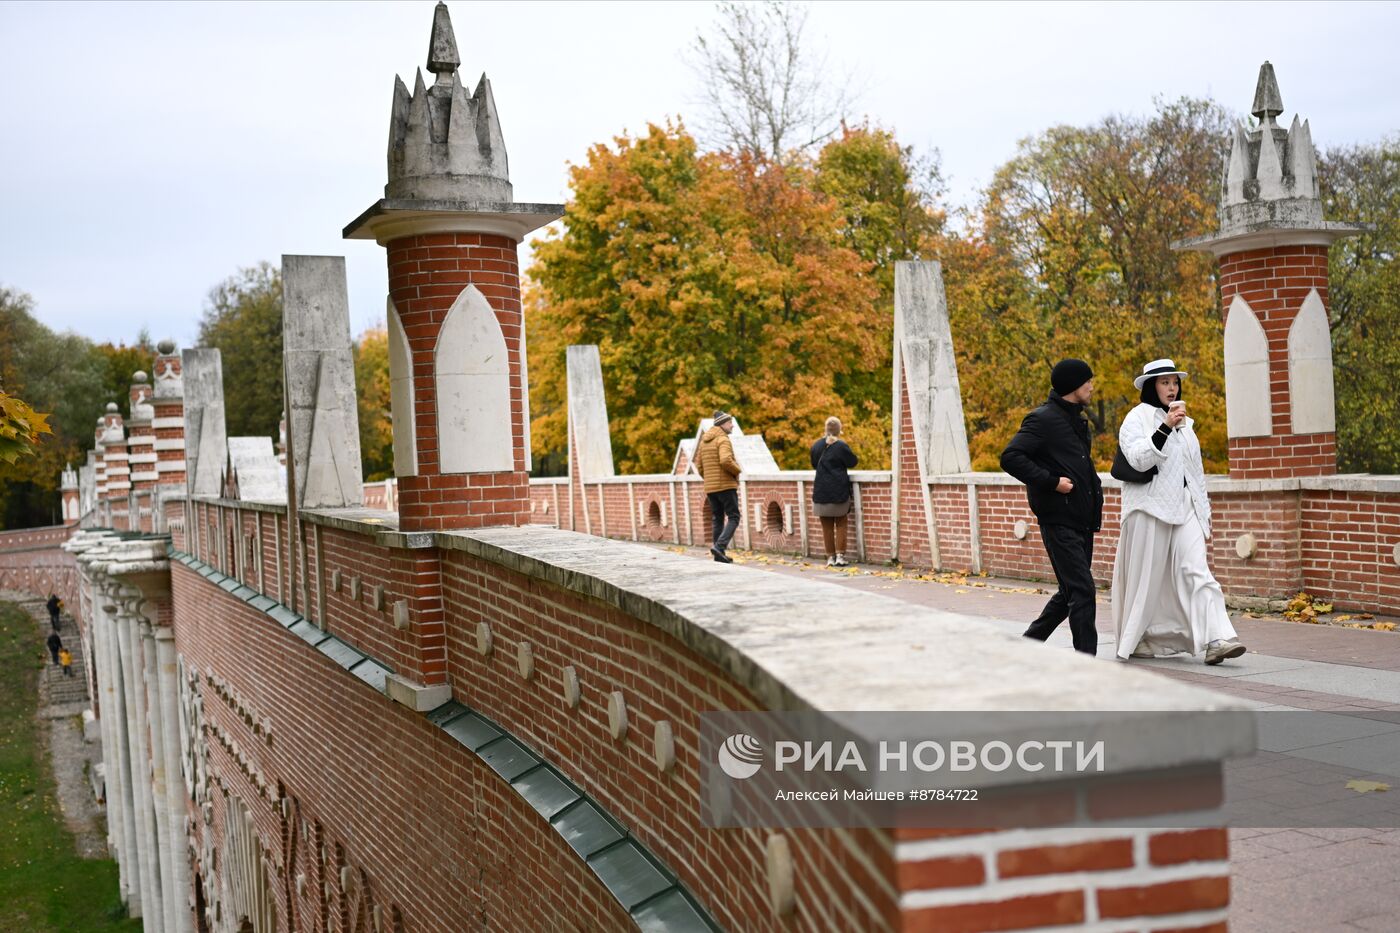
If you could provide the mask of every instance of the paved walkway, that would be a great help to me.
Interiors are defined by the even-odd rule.
[[[1400,929],[1400,827],[1400,815],[1400,633],[1305,624],[1233,613],[1234,625],[1249,654],[1210,668],[1197,659],[1134,660],[1129,663],[1247,700],[1262,711],[1321,711],[1327,715],[1269,717],[1261,726],[1261,748],[1269,749],[1229,767],[1226,793],[1263,825],[1276,812],[1291,826],[1305,825],[1311,812],[1315,825],[1308,828],[1235,828],[1230,831],[1234,876],[1230,925],[1235,933],[1274,933]],[[736,551],[736,564],[788,575],[800,575],[948,611],[984,618],[992,628],[1018,635],[1042,607],[1054,585],[943,574],[931,579],[871,565],[834,570],[821,561]],[[1099,658],[1115,664],[1108,594],[1100,593]],[[1320,719],[1328,722],[1326,742],[1287,733],[1292,729],[1315,728]],[[1046,645],[1072,651],[1068,626],[1063,624]],[[706,560],[707,550],[668,547]],[[1372,787],[1395,780],[1394,792]],[[1372,770],[1357,770],[1357,761],[1367,762]]]

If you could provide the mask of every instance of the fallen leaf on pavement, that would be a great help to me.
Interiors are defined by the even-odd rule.
[[[1358,793],[1381,792],[1386,792],[1390,790],[1390,785],[1386,783],[1371,781],[1354,779],[1347,782],[1346,787]]]

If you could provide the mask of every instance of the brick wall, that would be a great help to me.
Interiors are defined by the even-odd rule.
[[[418,475],[399,478],[399,512],[403,527],[421,530],[527,523],[529,498],[526,466],[522,348],[523,322],[515,241],[507,237],[486,234],[446,233],[404,237],[387,243],[390,294],[411,347]],[[514,471],[498,473],[440,473],[435,372],[436,340],[450,308],[467,285],[474,285],[491,305],[503,334],[510,359],[511,422],[514,451]]]
[[[1336,474],[1335,433],[1299,435],[1291,434],[1291,403],[1287,347],[1289,330],[1310,290],[1316,289],[1325,307],[1329,307],[1328,284],[1328,247],[1302,245],[1250,250],[1221,257],[1219,264],[1221,298],[1226,315],[1236,294],[1247,301],[1262,326],[1269,347],[1269,374],[1273,428],[1271,436],[1229,439],[1230,475],[1242,478],[1278,478]]]
[[[1229,892],[1228,836],[1224,829],[1169,830],[1091,829],[1026,830],[1014,838],[970,831],[946,830],[902,830],[897,833],[898,869],[906,931],[1010,930],[1119,922],[1115,929],[1167,929],[1225,933]]]
[[[1288,481],[1261,488],[1258,483],[1211,480],[1226,487],[1212,492],[1213,538],[1209,545],[1211,566],[1228,597],[1284,597],[1305,589],[1348,609],[1400,614],[1395,547],[1400,544],[1400,489],[1383,477],[1370,481],[1376,491],[1345,488],[1308,490]],[[1054,578],[1022,486],[1000,473],[936,478],[929,486],[939,538],[941,569],[1047,582]],[[584,531],[581,501],[586,494],[595,535],[606,512],[608,537],[634,541],[632,518],[637,520],[636,540],[704,546],[711,540],[709,510],[700,481],[643,477],[575,485],[577,530]],[[820,523],[811,510],[811,473],[795,471],[746,481],[744,519],[751,548],[772,553],[823,555]],[[863,540],[866,562],[889,561],[891,484],[888,479],[859,479],[861,509],[850,518],[848,551],[854,555]],[[929,553],[922,495],[917,485],[900,480],[900,545],[906,567],[926,567]],[[1119,532],[1120,494],[1115,482],[1105,477],[1103,529],[1095,538],[1094,576],[1102,586],[1110,585]],[[536,483],[531,488],[534,522],[555,525],[552,515],[567,518],[568,486]],[[662,506],[675,529],[650,526],[632,502]],[[800,513],[791,514],[791,533],[770,527],[773,504],[787,523],[792,506],[806,511],[807,535],[804,552]],[[1256,550],[1242,558],[1235,548],[1243,535],[1253,536]],[[975,494],[977,534],[974,547],[969,489]],[[673,518],[669,504],[673,484],[678,507]],[[689,525],[683,508],[688,494],[691,508]],[[915,469],[906,444],[906,471]],[[746,540],[742,528],[734,540],[741,548]],[[1017,537],[1017,523],[1024,522],[1024,536]],[[562,511],[553,507],[556,490]]]

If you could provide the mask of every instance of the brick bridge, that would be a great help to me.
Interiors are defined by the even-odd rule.
[[[387,247],[396,482],[362,483],[343,261],[330,257],[283,257],[287,413],[282,460],[269,440],[226,437],[219,351],[161,345],[150,372],[133,378],[130,424],[109,405],[88,463],[63,477],[65,526],[0,534],[0,588],[61,593],[80,624],[101,740],[110,837],[126,908],[154,931],[702,930],[891,929],[1224,929],[1230,875],[1220,808],[1222,761],[1254,749],[1253,729],[1219,717],[1240,703],[1197,687],[1026,643],[961,617],[821,583],[706,563],[637,543],[706,541],[702,492],[683,445],[670,475],[614,476],[596,351],[576,347],[569,355],[570,476],[530,481],[528,397],[515,244],[562,209],[513,201],[490,83],[464,85],[446,7],[438,4],[431,41],[432,86],[395,84],[386,194],[344,230]],[[1219,236],[1183,246],[1215,250],[1225,269],[1232,474],[1210,481],[1219,525],[1211,560],[1232,597],[1275,597],[1306,587],[1354,609],[1399,610],[1400,477],[1336,477],[1326,333],[1325,246],[1352,229],[1309,216],[1311,141],[1275,128],[1266,94],[1264,142],[1239,136],[1230,171],[1250,175]],[[992,828],[864,825],[801,829],[715,824],[727,792],[715,786],[700,725],[704,710],[809,712],[822,721],[842,710],[1087,712],[1099,734],[1118,735],[1135,713],[1155,712],[1166,725],[1158,741],[1133,744],[1094,778],[1019,781],[1020,823]],[[1021,490],[1004,475],[971,473],[939,268],[914,262],[898,269],[893,470],[856,473],[855,543],[861,559],[1043,578],[1050,573]],[[745,472],[742,545],[805,554],[818,541],[806,507],[810,472]],[[1116,483],[1107,477],[1109,518],[1095,570],[1106,577],[1116,541]]]

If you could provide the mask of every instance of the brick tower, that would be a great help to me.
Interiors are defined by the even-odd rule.
[[[1327,475],[1336,473],[1335,414],[1331,341],[1328,320],[1328,248],[1334,240],[1363,231],[1362,225],[1324,221],[1309,124],[1295,116],[1287,131],[1275,122],[1284,109],[1272,65],[1266,61],[1261,67],[1251,112],[1260,121],[1252,130],[1236,125],[1224,172],[1218,233],[1173,244],[1175,248],[1210,252],[1218,258],[1225,320],[1224,350],[1230,475],[1243,479]]]
[[[395,472],[398,479],[400,529],[410,531],[521,524],[529,520],[528,472],[531,468],[524,324],[520,296],[517,244],[528,233],[562,216],[562,205],[514,202],[504,143],[490,84],[484,75],[470,94],[459,75],[460,58],[446,5],[435,7],[427,65],[437,79],[429,88],[419,71],[412,95],[396,77],[390,124],[386,194],[343,230],[346,238],[373,239],[387,248],[389,272],[388,323]]]
[[[129,519],[129,506],[131,485],[126,433],[123,419],[115,402],[109,402],[102,420],[102,455],[105,468],[106,487],[105,504],[108,527],[123,531],[130,530]]]
[[[145,371],[135,371],[129,393],[128,458],[130,486],[130,530],[148,532],[155,531],[154,519],[157,455],[154,448],[155,437],[153,425],[154,411],[152,405],[153,390]]]

